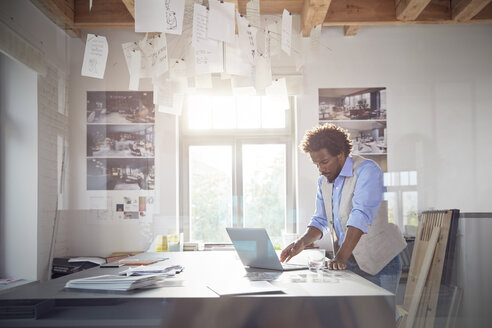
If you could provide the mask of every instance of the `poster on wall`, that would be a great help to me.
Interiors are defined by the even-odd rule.
[[[129,220],[145,220],[151,218],[155,185],[155,168],[154,164],[155,154],[155,111],[152,92],[114,91],[87,91],[87,130],[86,141],[87,191],[90,199],[102,198],[108,201],[98,207],[94,206],[95,201],[89,202],[89,207],[99,213],[103,213],[106,220],[116,219]],[[103,197],[100,191],[108,191]]]
[[[352,154],[360,155],[375,160],[386,173],[387,169],[387,123],[386,88],[382,87],[367,87],[363,88],[321,88],[318,90],[319,94],[319,124],[331,123],[341,127],[349,132],[352,143]]]

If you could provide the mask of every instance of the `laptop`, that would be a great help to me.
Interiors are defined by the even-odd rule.
[[[272,243],[265,229],[263,228],[226,228],[228,234],[243,264],[252,268],[257,268],[281,271],[285,271],[307,269],[307,265],[302,265],[286,263],[281,263],[275,251]]]

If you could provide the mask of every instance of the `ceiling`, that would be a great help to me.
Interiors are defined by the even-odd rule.
[[[492,23],[492,0],[259,0],[261,14],[282,14],[284,8],[294,14],[300,14],[303,35],[308,37],[312,27],[321,24],[325,26],[343,26],[345,35],[356,35],[359,29],[369,25],[424,24]],[[49,18],[73,37],[80,37],[83,29],[105,29],[109,28],[126,29],[134,29],[134,0],[92,0],[93,4],[89,11],[89,0],[30,0]],[[225,0],[223,1],[236,3],[240,13],[245,14],[248,0]]]

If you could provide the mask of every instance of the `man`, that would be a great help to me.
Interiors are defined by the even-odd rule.
[[[407,246],[397,226],[387,223],[387,213],[378,213],[384,189],[382,171],[375,162],[356,155],[351,155],[352,144],[346,131],[332,124],[326,124],[307,131],[299,148],[309,155],[321,174],[318,183],[315,214],[313,215],[305,233],[282,251],[280,258],[282,262],[289,260],[315,241],[323,237],[326,232],[331,231],[334,244],[334,257],[328,264],[329,270],[343,270],[348,269],[356,273],[395,294],[401,273],[401,261],[398,254]]]

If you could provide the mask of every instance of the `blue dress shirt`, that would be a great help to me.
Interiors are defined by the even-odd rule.
[[[347,226],[352,226],[366,233],[368,228],[372,223],[382,199],[384,190],[383,179],[383,172],[375,162],[371,160],[366,160],[361,163],[357,169],[357,178],[352,203],[353,208],[349,215]],[[353,176],[353,160],[348,156],[340,173],[333,183],[332,202],[334,227],[338,238],[338,243],[341,247],[345,236],[339,217],[339,208],[345,177]],[[318,187],[316,199],[316,208],[314,213],[308,226],[315,227],[321,231],[323,235],[330,230],[330,223],[326,217],[323,197],[321,189],[322,180],[327,178],[321,175],[318,181]]]

